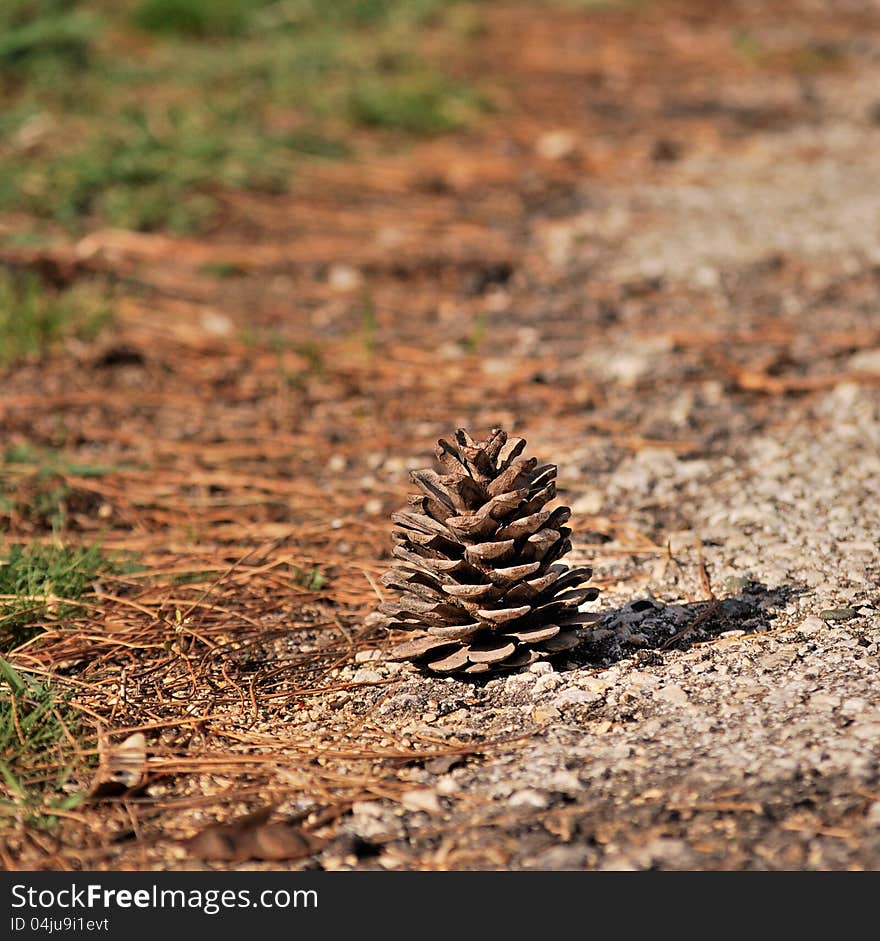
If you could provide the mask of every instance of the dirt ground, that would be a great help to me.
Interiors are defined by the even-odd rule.
[[[6,864],[53,869],[238,868],[415,869],[875,869],[880,867],[880,156],[880,6],[870,0],[739,0],[723,4],[682,0],[617,8],[581,7],[551,16],[532,6],[493,7],[473,54],[456,67],[492,87],[505,105],[476,129],[350,163],[311,167],[290,197],[224,196],[224,224],[203,240],[102,230],[42,254],[43,271],[63,281],[100,273],[113,279],[120,314],[96,346],[69,347],[62,358],[5,371],[0,398],[4,443],[52,447],[115,472],[72,484],[67,538],[138,554],[144,570],[100,583],[89,617],[48,631],[9,658],[68,683],[107,750],[136,731],[145,733],[147,781],[124,796],[93,797],[49,832],[28,827],[6,837]],[[528,439],[530,453],[559,465],[560,498],[573,508],[573,561],[592,563],[604,619],[567,660],[479,683],[430,677],[384,658],[390,640],[367,624],[390,553],[390,516],[409,492],[407,469],[430,466],[435,440],[462,426],[481,434],[499,425]],[[284,829],[280,859],[192,839],[201,829],[265,808]],[[45,521],[21,515],[9,529],[17,539],[48,538]]]

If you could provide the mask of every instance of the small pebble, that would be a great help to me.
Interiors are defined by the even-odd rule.
[[[356,670],[352,678],[352,682],[357,683],[372,683],[381,682],[383,678],[378,672],[363,668]]]
[[[855,608],[849,607],[842,607],[844,608],[827,609],[820,612],[818,617],[826,621],[844,621],[852,619],[858,616],[858,612]]]
[[[381,650],[360,650],[355,655],[355,662],[360,663],[381,659],[382,654]]]
[[[667,684],[666,686],[654,691],[654,698],[663,700],[671,703],[675,705],[686,705],[689,701],[688,696],[684,689],[680,686],[676,684]]]
[[[560,714],[559,710],[552,706],[535,707],[531,712],[531,717],[535,722],[542,723],[559,718]],[[528,709],[527,705],[524,709]]]
[[[725,579],[724,586],[727,591],[731,593],[736,593],[741,591],[747,587],[752,581],[752,579],[746,576],[732,576]]]
[[[557,674],[553,673],[541,676],[535,683],[533,687],[535,694],[540,694],[548,690],[554,689],[563,684],[563,680]]]
[[[589,856],[589,850],[583,845],[559,845],[549,847],[525,862],[527,867],[544,871],[573,871],[583,869]]]
[[[556,791],[569,794],[578,793],[583,790],[583,784],[576,774],[570,771],[564,770],[560,770],[551,775],[547,782],[548,786]]]
[[[826,624],[819,618],[815,616],[810,616],[801,623],[798,628],[801,632],[808,635],[812,635],[822,631],[826,630]]]
[[[537,809],[543,809],[547,807],[549,803],[549,797],[545,792],[530,788],[526,788],[515,792],[509,797],[508,802],[509,806],[514,807],[527,807]]]
[[[361,272],[351,266],[343,264],[333,264],[328,272],[327,281],[331,288],[340,292],[346,292],[351,291],[359,287],[363,282],[363,276]]]
[[[378,818],[384,815],[384,809],[379,801],[356,801],[351,806],[351,811],[354,816],[360,816]]]
[[[452,768],[457,764],[460,764],[463,760],[462,756],[458,755],[443,755],[427,760],[424,764],[424,769],[431,774],[440,775],[446,774]]]
[[[431,813],[436,813],[442,810],[436,791],[431,790],[421,789],[406,792],[401,795],[400,802],[407,810],[418,812],[419,811]]]
[[[572,132],[565,129],[558,129],[543,133],[535,143],[535,152],[542,158],[548,160],[560,160],[566,158],[574,152],[577,146],[577,136]]]
[[[452,775],[447,774],[437,779],[436,786],[436,790],[440,795],[447,796],[460,791],[461,787]]]
[[[528,669],[532,673],[540,676],[554,672],[553,665],[546,661],[538,661],[538,662],[531,664]]]
[[[602,698],[599,694],[576,688],[569,687],[561,691],[553,700],[553,706],[557,709],[563,709],[568,706],[587,704],[600,700]]]

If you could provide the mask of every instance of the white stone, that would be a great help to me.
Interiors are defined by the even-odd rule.
[[[539,694],[557,687],[562,684],[562,680],[556,673],[548,673],[541,676],[535,683],[533,688],[535,693]]]
[[[436,791],[425,789],[419,789],[406,792],[401,795],[400,802],[407,810],[416,812],[439,813],[442,809]]]
[[[212,311],[202,314],[201,323],[202,327],[206,332],[216,336],[229,336],[233,333],[234,327],[233,321],[228,316]]]
[[[529,671],[540,676],[541,676],[555,672],[553,667],[548,661],[539,661],[529,666]]]
[[[342,292],[346,292],[354,290],[361,286],[363,282],[363,276],[360,271],[350,265],[340,264],[335,264],[330,267],[327,280],[332,289]]]
[[[827,629],[827,624],[823,620],[816,616],[811,616],[807,618],[798,626],[798,630],[809,635],[822,632]]]
[[[682,687],[676,684],[666,684],[668,685],[654,691],[654,697],[671,703],[675,705],[685,705],[689,702],[688,695]]]
[[[450,795],[460,791],[461,786],[450,773],[437,779],[435,787],[436,791],[442,795]]]
[[[385,811],[379,801],[357,801],[352,804],[351,809],[352,814],[356,816],[360,816],[376,818],[383,816]]]
[[[567,794],[578,793],[584,789],[584,785],[575,773],[568,771],[561,770],[553,773],[548,779],[547,782],[548,787],[555,791]]]
[[[581,689],[569,687],[561,691],[553,700],[553,706],[560,710],[572,705],[587,704],[594,702],[601,699],[601,695]]]
[[[850,357],[848,361],[848,367],[851,371],[858,372],[880,373],[880,348],[862,350],[857,352]]]
[[[574,152],[577,146],[577,138],[573,132],[563,129],[557,129],[543,133],[535,143],[535,153],[544,159],[551,160],[560,160],[566,158]]]
[[[542,809],[546,808],[549,802],[548,794],[532,788],[526,788],[515,792],[508,798],[508,804],[513,807],[527,807],[537,809]]]
[[[372,683],[381,682],[383,678],[380,674],[372,670],[362,668],[357,670],[352,678],[352,682],[357,683]]]
[[[360,663],[368,662],[380,659],[382,655],[381,650],[360,650],[355,655],[355,662]]]

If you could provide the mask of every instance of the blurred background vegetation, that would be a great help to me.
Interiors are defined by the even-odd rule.
[[[355,154],[358,129],[377,128],[395,136],[430,135],[465,126],[489,105],[486,95],[423,52],[426,38],[447,37],[459,46],[479,33],[482,3],[443,0],[16,0],[0,3],[0,212],[59,224],[74,233],[95,225],[178,232],[205,232],[216,222],[218,191],[231,188],[280,193],[294,185],[297,163],[305,159],[339,160]],[[6,245],[39,243],[40,225],[17,225],[1,236]]]

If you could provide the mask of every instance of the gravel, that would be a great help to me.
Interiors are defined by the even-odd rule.
[[[588,869],[880,869],[880,388],[870,377],[877,371],[878,192],[880,132],[868,117],[877,86],[861,75],[847,96],[845,79],[833,74],[816,81],[824,109],[821,125],[794,126],[753,138],[748,149],[677,161],[665,182],[594,193],[585,181],[587,210],[543,233],[561,285],[577,272],[617,289],[614,319],[549,380],[571,383],[574,402],[585,376],[603,390],[582,413],[625,425],[647,442],[625,450],[607,436],[544,428],[530,444],[554,454],[575,518],[573,563],[593,560],[604,591],[595,606],[605,617],[568,660],[477,683],[432,677],[380,660],[339,670],[341,679],[397,679],[396,685],[358,691],[388,730],[476,748],[472,756],[410,769],[421,814],[388,799],[352,812],[351,831],[381,843],[381,853],[358,856],[331,844],[320,861],[328,868],[400,868],[435,859],[437,868]],[[723,374],[706,374],[699,353],[677,338],[712,327],[739,337],[769,324],[785,326],[782,363],[794,376],[841,375],[807,393],[738,388]],[[549,291],[542,343],[575,335]],[[866,349],[825,346],[831,329],[868,337]],[[692,449],[664,446],[663,439],[694,441]],[[730,356],[756,352],[731,342]]]

